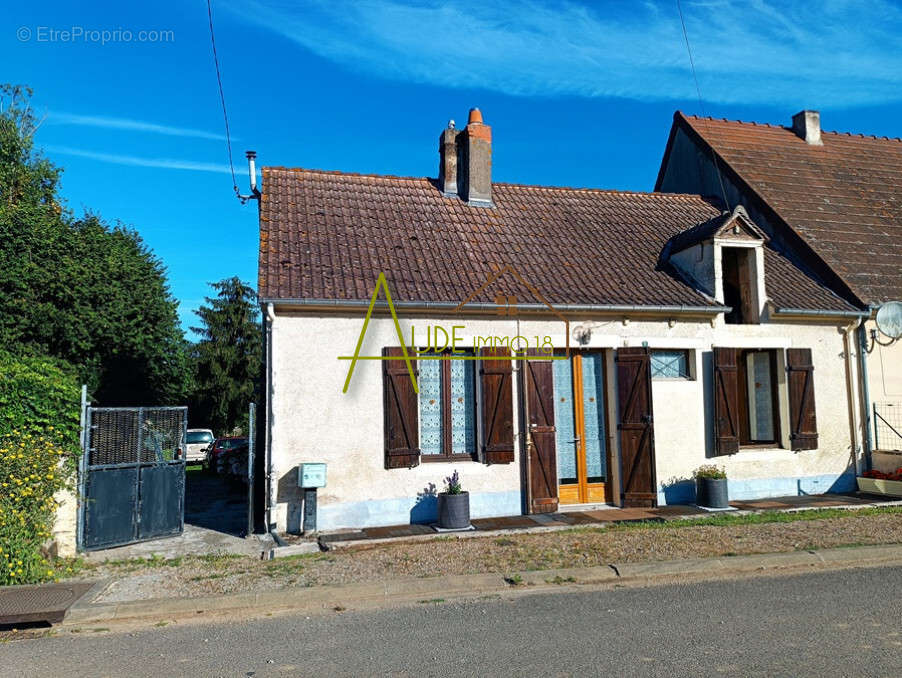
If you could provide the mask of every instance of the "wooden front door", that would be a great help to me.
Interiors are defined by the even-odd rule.
[[[569,360],[554,361],[554,387],[558,483],[558,494],[561,504],[576,504],[610,501],[610,488],[607,480],[609,464],[607,438],[604,361],[602,351],[580,351],[573,353]]]
[[[622,506],[627,507],[652,507],[657,505],[650,361],[648,348],[629,347],[618,349],[616,357],[618,384],[619,429],[622,472]]]
[[[526,415],[529,429],[528,470],[529,513],[545,513],[557,511],[558,506],[556,457],[555,450],[555,413],[553,393],[553,361],[547,359],[525,360]],[[532,356],[537,354],[531,351]]]

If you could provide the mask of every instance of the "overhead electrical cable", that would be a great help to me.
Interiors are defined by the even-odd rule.
[[[212,0],[207,0],[207,5],[212,51],[220,99],[223,115],[229,164],[233,184],[233,188],[237,196],[241,197],[238,187],[234,168],[231,144],[229,122],[223,88],[220,67],[216,47],[212,11]]]
[[[676,0],[679,15],[684,39],[687,50],[690,66],[694,81],[700,110],[702,114],[702,123],[705,127],[707,132],[708,126],[707,124],[708,118],[705,112],[693,56],[689,40],[680,0]],[[710,144],[712,157],[720,188],[725,207],[729,212],[730,206],[727,197],[716,153]]]

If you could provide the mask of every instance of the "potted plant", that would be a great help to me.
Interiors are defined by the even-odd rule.
[[[702,465],[693,472],[696,485],[696,504],[703,507],[714,508],[729,508],[727,476],[724,469],[715,465]]]
[[[438,527],[442,529],[465,529],[470,527],[469,493],[462,490],[458,472],[455,470],[450,477],[445,478],[445,490],[439,493],[437,499]]]

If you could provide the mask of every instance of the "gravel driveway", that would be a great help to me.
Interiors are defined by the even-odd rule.
[[[292,587],[379,581],[402,577],[416,577],[476,573],[507,573],[524,570],[594,566],[618,562],[635,562],[816,549],[848,545],[902,543],[902,509],[880,509],[868,511],[850,511],[836,517],[731,525],[695,525],[691,523],[647,524],[583,528],[554,532],[463,538],[442,535],[426,541],[387,543],[266,561],[236,555],[208,555],[171,560],[149,559],[94,565],[80,574],[81,578],[111,577],[116,580],[96,602],[108,602],[166,597],[189,597],[225,593],[258,591]]]

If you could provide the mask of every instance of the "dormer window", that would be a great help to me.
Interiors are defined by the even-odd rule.
[[[764,281],[764,246],[768,238],[751,220],[742,205],[679,234],[670,240],[664,254],[669,261],[689,283],[730,309],[723,317],[726,324],[759,324],[766,295]]]

